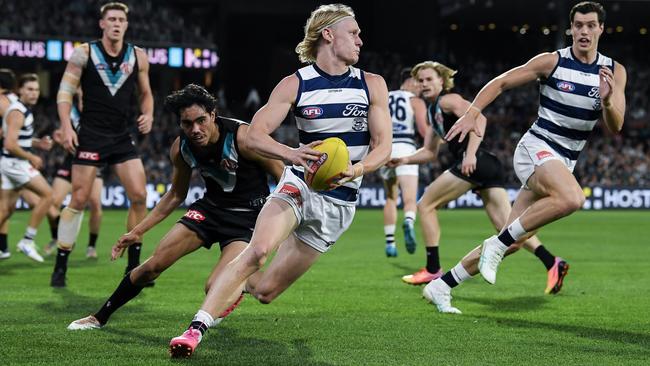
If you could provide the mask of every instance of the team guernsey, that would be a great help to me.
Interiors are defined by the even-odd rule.
[[[613,60],[599,53],[596,60],[591,64],[582,63],[574,56],[571,47],[558,50],[559,60],[555,68],[548,78],[540,82],[540,104],[538,112],[538,118],[529,130],[531,134],[544,141],[559,154],[575,163],[590,134],[601,114],[601,103],[599,91],[599,68],[608,67],[613,71]]]
[[[114,57],[109,55],[105,50],[100,41],[89,42],[89,58],[81,79],[81,85],[83,92],[83,111],[81,115],[81,124],[84,130],[107,136],[113,136],[127,134],[127,123],[131,101],[135,88],[138,71],[138,66],[135,49],[132,44],[125,43],[118,55]]]
[[[217,117],[220,136],[212,151],[208,155],[196,153],[187,137],[181,133],[180,149],[181,155],[190,168],[198,170],[205,181],[206,189],[205,197],[213,203],[223,208],[256,211],[261,209],[269,192],[266,172],[255,163],[240,156],[237,144],[237,129],[246,122],[227,118]]]
[[[16,110],[24,115],[24,122],[22,127],[20,128],[18,136],[18,144],[24,151],[31,151],[32,145],[32,140],[34,132],[34,117],[30,109],[26,107],[23,103],[16,99],[15,99],[8,108],[4,116],[8,116],[10,112]],[[2,157],[25,160],[15,156],[3,147],[2,152]],[[3,131],[8,131],[7,127],[6,118],[2,122]]]
[[[429,104],[427,108],[428,120],[431,124],[434,132],[443,139],[447,132],[454,124],[458,118],[456,115],[444,112],[439,104],[440,100],[446,93],[441,93],[434,102]],[[455,159],[462,159],[468,143],[469,139],[465,139],[462,143],[455,139],[448,141],[447,142],[448,149]]]
[[[299,141],[301,145],[331,137],[338,137],[346,143],[352,164],[360,161],[366,156],[369,150],[370,134],[368,128],[368,115],[370,100],[368,88],[362,70],[350,66],[347,72],[341,75],[330,75],[321,70],[314,64],[299,69],[296,74],[299,79],[299,86],[294,109],[294,114],[299,134]],[[359,177],[333,190],[318,193],[344,201],[356,201],[359,187],[363,177]],[[294,165],[293,170],[294,174],[302,177],[304,168]]]
[[[389,91],[389,108],[392,120],[393,136],[393,143],[407,143],[415,146],[415,137],[416,133],[415,126],[415,117],[412,105],[411,104],[411,98],[415,97],[414,93],[402,90]]]

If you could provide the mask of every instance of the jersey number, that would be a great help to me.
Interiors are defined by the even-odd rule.
[[[403,97],[399,97],[395,98],[392,94],[389,98],[389,107],[390,113],[392,118],[398,121],[403,122],[406,118],[406,112],[405,105],[406,101]]]

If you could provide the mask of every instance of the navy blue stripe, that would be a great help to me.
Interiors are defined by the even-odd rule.
[[[549,139],[532,130],[529,130],[530,133],[540,139],[547,143],[547,144],[561,155],[571,160],[577,160],[579,155],[580,151],[576,151],[568,149]]]
[[[18,139],[19,140],[30,140],[34,137],[31,134],[30,135],[24,136],[20,136],[19,134]]]
[[[597,56],[594,62],[590,64],[586,64],[581,62],[577,60],[573,54],[572,49],[571,52],[573,59],[570,58],[560,57],[559,66],[583,72],[594,74],[598,74],[600,66],[597,64],[599,56]]]
[[[341,200],[351,202],[357,202],[358,190],[353,188],[344,186],[341,186],[333,190],[325,191],[320,191],[316,193],[335,198]],[[293,168],[291,170],[293,174],[294,174],[302,180],[305,181],[303,172],[297,170]]]
[[[393,137],[394,139],[399,138],[414,138],[415,135],[413,134],[395,134],[394,132]]]
[[[360,79],[355,78],[351,77],[347,77],[337,82],[333,82],[323,77],[317,77],[308,80],[304,80],[302,93],[307,92],[319,90],[330,89],[348,88],[357,89],[365,89],[364,84]]]
[[[365,146],[369,145],[370,141],[370,135],[368,131],[355,132],[337,133],[310,133],[300,130],[299,131],[299,139],[300,143],[304,144],[308,144],[314,141],[321,140],[331,137],[337,137],[344,141],[347,146]]]
[[[298,105],[298,103],[302,94],[303,90],[303,84],[304,82],[301,76],[299,71],[295,71],[297,72],[295,73],[299,80],[299,82],[296,99],[294,105]]]
[[[560,126],[550,121],[540,117],[536,122],[536,125],[554,134],[558,135],[575,140],[587,140],[591,132],[592,131],[586,131],[578,130]]]
[[[580,95],[585,97],[589,97],[589,94],[594,87],[594,86],[582,84],[574,82],[570,82],[552,77],[550,77],[546,80],[545,84],[552,88],[561,92],[572,93],[570,94]],[[562,84],[563,82],[565,86],[573,86],[573,90],[564,90],[559,88],[558,84]]]
[[[367,98],[369,102],[370,103],[371,103],[371,99],[369,89],[367,85],[367,83],[365,79],[365,75],[364,71],[360,70],[359,71],[362,82],[363,87],[366,93]]]
[[[540,95],[540,105],[552,111],[565,116],[577,119],[587,120],[590,121],[598,119],[600,115],[600,111],[595,110],[591,110],[570,106],[564,104],[551,99],[543,95]]]
[[[342,117],[351,118],[358,117],[367,118],[369,106],[364,103],[335,103],[331,104],[306,105],[294,109],[294,115],[302,118],[311,119],[342,118]]]

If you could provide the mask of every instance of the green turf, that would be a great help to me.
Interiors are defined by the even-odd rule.
[[[415,255],[408,255],[401,244],[398,258],[384,257],[381,211],[359,211],[351,229],[309,272],[271,305],[261,305],[249,297],[219,328],[210,330],[192,360],[169,360],[166,349],[170,338],[182,333],[203,299],[203,284],[220,251],[201,250],[180,261],[158,279],[155,287],[146,290],[114,315],[107,327],[99,331],[67,332],[67,323],[98,309],[119,282],[125,266],[125,258],[113,264],[108,259],[111,244],[121,234],[126,212],[108,211],[105,216],[99,243],[100,260],[85,260],[85,224],[81,234],[81,245],[71,256],[67,289],[57,290],[49,287],[52,259],[40,265],[15,252],[15,243],[24,229],[26,213],[17,213],[13,219],[10,237],[11,259],[0,262],[0,364],[115,365],[183,364],[240,365],[454,365],[646,364],[650,361],[650,278],[647,274],[649,253],[649,212],[580,212],[546,228],[540,236],[549,249],[570,261],[571,270],[563,291],[555,297],[543,294],[547,274],[541,263],[529,253],[521,252],[502,263],[496,286],[490,286],[477,277],[454,291],[454,304],[465,313],[459,316],[440,314],[420,297],[421,288],[401,284],[400,277],[423,266],[424,253],[421,241]],[[441,255],[444,268],[452,267],[462,255],[491,233],[484,212],[476,211],[441,211],[442,238]],[[144,252],[148,254],[173,221],[169,220],[147,235]],[[49,229],[43,224],[38,239],[44,245]]]

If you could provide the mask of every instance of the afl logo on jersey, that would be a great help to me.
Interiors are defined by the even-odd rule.
[[[107,70],[109,69],[109,65],[106,63],[97,63],[96,66],[96,68],[98,71]]]
[[[306,118],[311,119],[317,118],[323,114],[323,109],[317,106],[307,106],[309,107],[305,107],[301,110],[301,114]]]
[[[559,90],[566,92],[573,92],[575,89],[575,85],[572,84],[572,83],[565,81],[561,81],[556,84]]]

